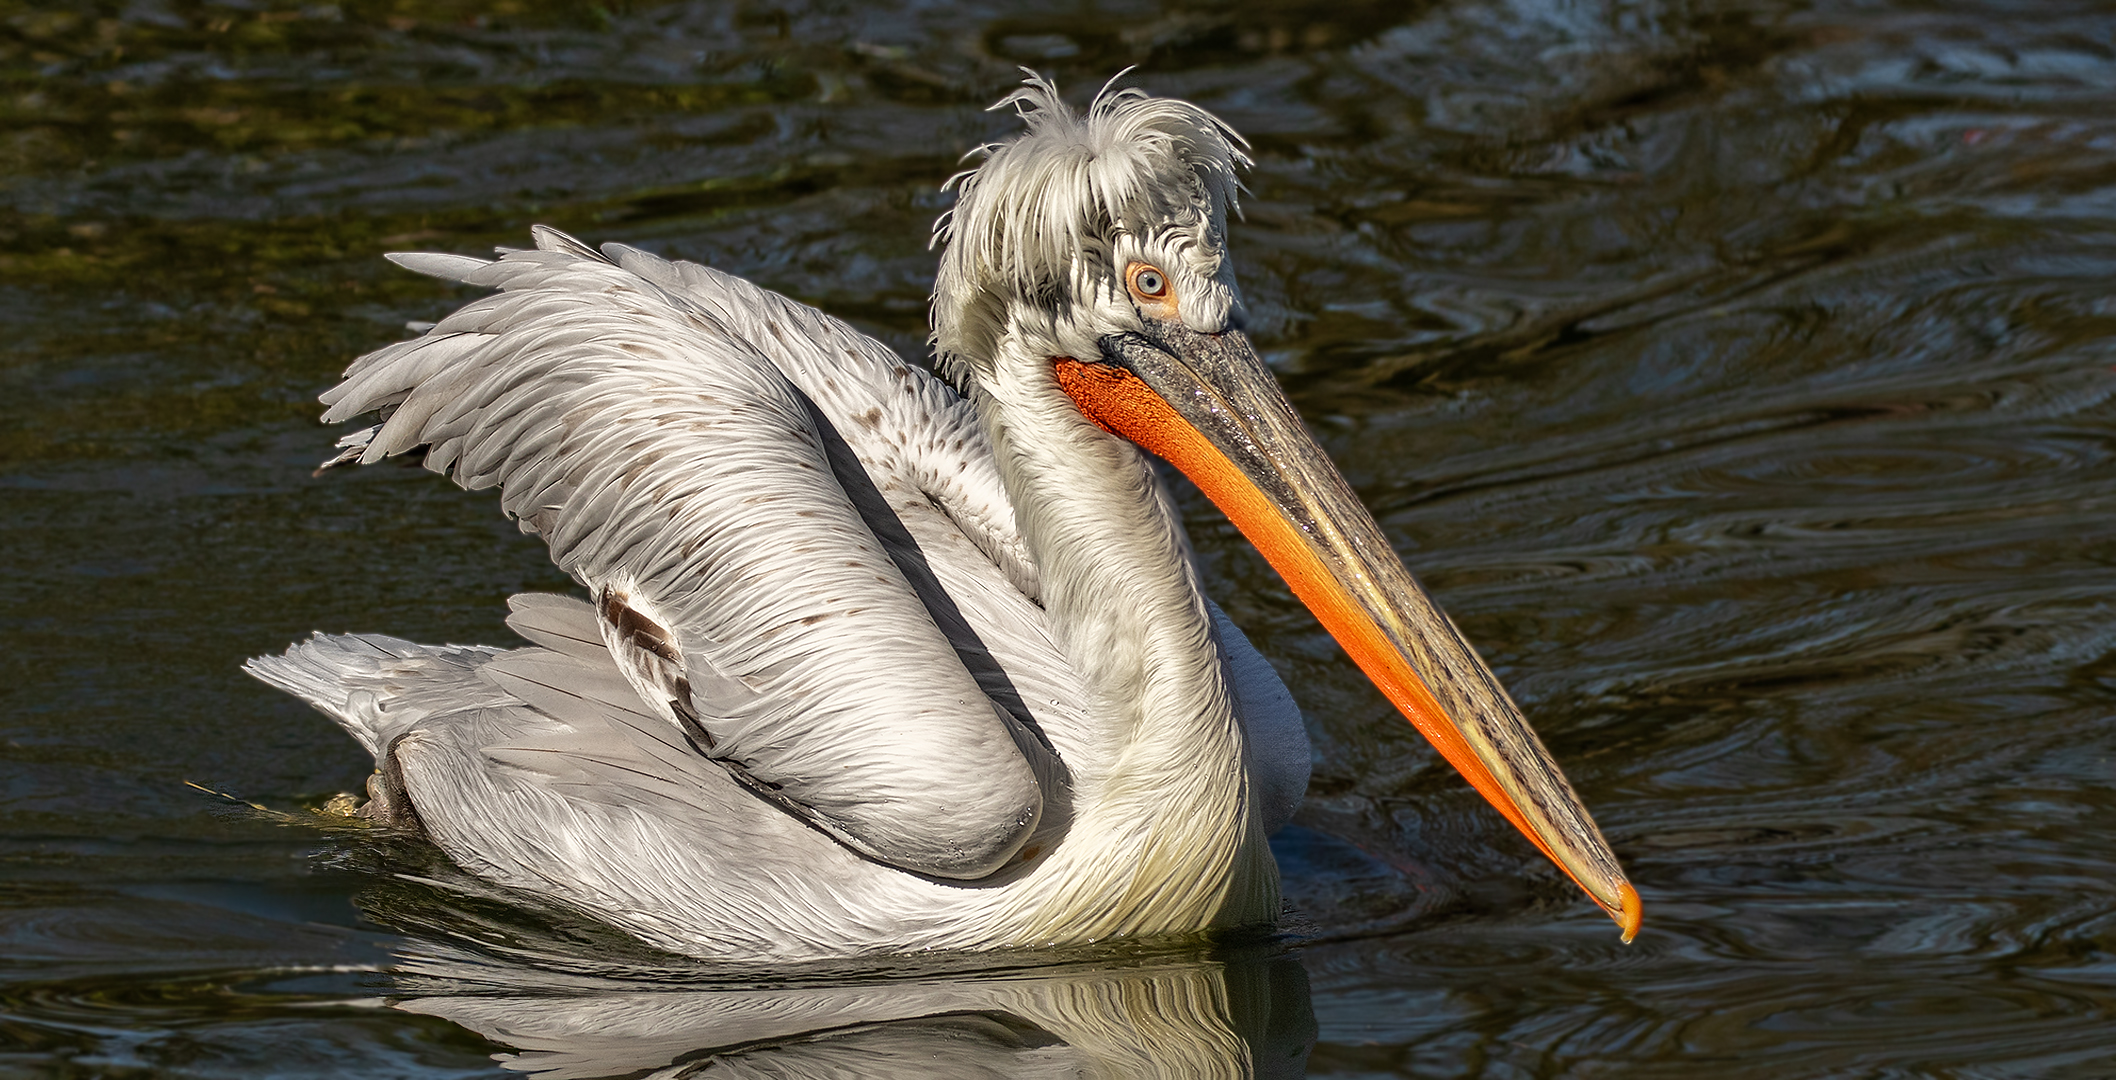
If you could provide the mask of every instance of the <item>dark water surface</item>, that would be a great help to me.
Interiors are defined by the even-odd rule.
[[[1241,1068],[1328,1076],[2097,1077],[2116,1075],[2116,20],[2108,5],[1455,3],[575,6],[545,12],[505,3],[192,4],[0,4],[0,1076],[495,1075],[494,1052],[553,1075],[1240,1075]],[[1307,809],[1278,845],[1300,921],[1286,939],[1014,958],[999,974],[921,964],[741,984],[632,949],[595,928],[477,895],[416,846],[290,824],[365,777],[363,754],[327,721],[238,674],[236,663],[318,628],[502,644],[505,595],[566,584],[495,506],[411,467],[309,477],[330,443],[312,399],[347,361],[467,296],[389,267],[380,252],[521,245],[532,222],[711,263],[836,311],[916,355],[933,260],[924,239],[958,155],[1014,125],[984,112],[1021,62],[1054,73],[1077,99],[1127,63],[1139,84],[1211,107],[1254,140],[1258,165],[1234,245],[1266,355],[1406,556],[1509,683],[1632,869],[1649,917],[1633,947],[1423,746],[1208,504],[1186,494],[1215,591],[1302,698],[1320,755]],[[282,820],[185,788],[188,780],[294,815]]]

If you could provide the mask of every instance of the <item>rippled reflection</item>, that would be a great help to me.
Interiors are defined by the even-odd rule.
[[[1292,958],[1142,959],[1119,965],[1066,963],[988,974],[939,976],[878,969],[853,982],[786,986],[784,977],[752,985],[700,987],[557,974],[533,968],[505,968],[459,956],[428,954],[396,966],[394,1009],[447,1019],[510,1049],[494,1056],[508,1068],[558,1080],[629,1076],[819,1078],[849,1076],[888,1078],[1168,1077],[1172,1080],[1301,1077],[1315,1032],[1305,973]]]

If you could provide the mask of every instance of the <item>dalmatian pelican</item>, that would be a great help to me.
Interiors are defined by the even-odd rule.
[[[433,647],[379,635],[318,636],[246,669],[331,715],[376,757],[365,816],[421,832],[469,873],[577,909],[676,953],[740,962],[1055,944],[1274,923],[1282,904],[1267,834],[1290,817],[1307,783],[1308,745],[1291,694],[1204,592],[1183,527],[1149,454],[1185,473],[1258,548],[1376,685],[1478,791],[1632,937],[1642,919],[1638,897],[1586,809],[1489,669],[1415,581],[1298,416],[1251,344],[1225,236],[1247,145],[1227,124],[1192,103],[1107,87],[1080,113],[1034,73],[1007,98],[1026,128],[950,181],[957,200],[933,230],[941,255],[931,303],[936,378],[835,318],[711,268],[537,229],[535,246],[486,260],[438,253],[391,256],[410,270],[493,290],[410,339],[359,358],[324,397],[327,423],[377,412],[381,422],[341,440],[336,465],[422,451],[425,466],[472,490],[499,487],[502,507],[589,596],[517,595],[509,622],[530,648]]]

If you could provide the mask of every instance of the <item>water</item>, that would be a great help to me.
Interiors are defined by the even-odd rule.
[[[1201,1073],[1340,1076],[2091,1077],[2116,1073],[2116,213],[2116,13],[2083,6],[1450,3],[992,7],[193,4],[5,6],[0,234],[0,1076],[497,1075],[493,1054],[552,1075],[980,1075]],[[1415,738],[1208,504],[1184,495],[1216,592],[1302,698],[1320,755],[1307,809],[1278,845],[1299,917],[1281,938],[803,972],[742,983],[636,951],[595,927],[448,888],[430,853],[292,823],[366,773],[358,750],[320,717],[238,675],[235,664],[318,628],[502,644],[505,595],[565,584],[492,505],[409,467],[310,478],[329,441],[312,400],[347,360],[465,295],[386,266],[380,251],[521,245],[532,222],[709,262],[834,310],[916,355],[932,261],[923,240],[958,154],[1012,125],[985,112],[1024,62],[1080,95],[1117,70],[1218,111],[1254,141],[1258,165],[1234,240],[1261,347],[1394,540],[1518,696],[1635,875],[1649,919],[1631,947]]]

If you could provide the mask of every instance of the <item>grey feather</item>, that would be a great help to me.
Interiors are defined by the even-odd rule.
[[[605,650],[594,609],[585,602],[556,594],[526,593],[510,597],[507,623],[516,633],[537,645],[584,660],[594,660],[604,656]]]
[[[440,253],[389,253],[383,257],[399,266],[417,273],[452,281],[462,281],[477,269],[485,265],[489,261],[459,255]]]
[[[586,259],[602,260],[603,256],[593,248],[559,230],[539,224],[531,226],[531,231],[539,250],[563,253]]]
[[[882,407],[925,417],[928,438],[869,448],[856,467],[875,471],[874,487],[955,507],[1000,558],[1000,580],[1034,581],[1009,527],[989,464],[979,492],[918,458],[918,448],[973,438],[976,420],[942,385],[822,314],[723,277],[685,277],[671,265],[626,252],[634,266],[661,272],[659,284],[547,231],[538,250],[479,260],[413,261],[413,268],[502,288],[441,321],[422,348],[382,350],[334,393],[333,418],[392,404],[397,407],[360,456],[365,463],[426,444],[429,466],[469,483],[501,485],[504,506],[550,544],[555,562],[596,591],[614,590],[667,630],[676,655],[665,661],[614,651],[642,698],[674,726],[698,718],[720,758],[872,857],[935,874],[985,874],[1024,843],[1048,797],[1015,716],[999,711],[834,475],[812,408]],[[684,701],[691,664],[751,688],[752,701]],[[822,342],[786,364],[809,374],[823,401],[796,386],[760,343],[786,354],[786,341]]]
[[[632,714],[642,721],[655,719],[620,673],[608,670],[608,664],[592,665],[577,656],[537,649],[511,651],[481,665],[479,675],[519,700],[560,721],[570,723],[583,721],[588,714],[600,716],[616,712]]]
[[[335,719],[376,758],[392,740],[435,714],[488,703],[501,695],[481,691],[475,673],[479,665],[502,652],[492,647],[425,646],[385,635],[320,635],[290,648],[284,655],[251,659],[243,667],[253,676],[303,700]]]
[[[1228,679],[1243,730],[1264,831],[1272,835],[1291,821],[1303,801],[1312,770],[1312,747],[1299,706],[1272,666],[1218,605],[1206,600],[1228,671]]]

